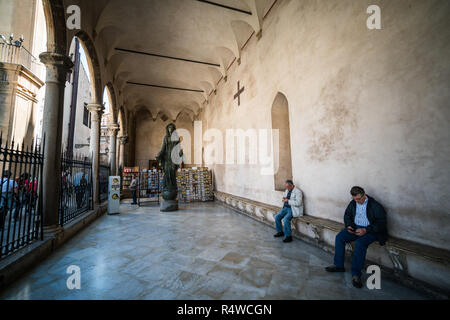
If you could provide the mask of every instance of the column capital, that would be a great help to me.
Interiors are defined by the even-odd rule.
[[[40,60],[47,68],[47,76],[46,82],[49,83],[53,82],[60,83],[65,83],[67,73],[70,73],[72,68],[74,65],[72,61],[68,56],[57,53],[51,52],[44,52],[39,55]]]
[[[107,128],[110,136],[115,136],[119,130],[119,128],[120,128],[118,124],[114,123],[113,124],[109,124]]]
[[[40,61],[47,66],[60,66],[65,68],[69,71],[73,66],[74,65],[72,61],[68,56],[57,53],[51,52],[44,52],[39,55],[39,57]]]
[[[105,109],[103,105],[101,104],[91,103],[87,105],[88,110],[92,113],[96,113],[100,114],[100,115],[104,113],[104,109]]]
[[[128,143],[128,135],[126,135],[118,137],[121,145],[124,145]]]

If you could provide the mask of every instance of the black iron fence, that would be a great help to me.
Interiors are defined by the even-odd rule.
[[[92,169],[92,161],[88,158],[79,156],[75,157],[69,156],[65,153],[63,153],[61,161],[61,193],[59,219],[61,227],[83,213],[93,209],[93,198]]]
[[[108,196],[108,185],[109,181],[110,169],[109,165],[101,164],[99,166],[99,197],[100,203],[107,200]]]
[[[29,146],[14,147],[14,143],[3,142],[0,133],[0,170],[2,179],[0,193],[0,259],[43,237],[41,196],[42,192],[42,186],[41,182],[43,159],[43,147],[37,144],[33,143]]]

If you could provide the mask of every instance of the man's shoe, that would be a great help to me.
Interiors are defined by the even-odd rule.
[[[359,288],[359,289],[363,287],[363,285],[360,277],[354,276],[352,278],[352,283],[354,287]]]
[[[279,232],[275,234],[274,237],[283,237],[284,235],[284,233],[283,232]]]
[[[292,242],[292,236],[290,236],[286,237],[283,241],[285,243],[286,243]]]
[[[338,267],[334,265],[332,265],[327,267],[324,269],[328,272],[345,272],[345,268]]]

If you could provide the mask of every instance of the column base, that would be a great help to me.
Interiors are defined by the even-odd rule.
[[[63,230],[63,228],[62,227],[58,225],[53,225],[55,226],[44,226],[43,228],[44,238],[51,237],[52,237],[62,232]]]
[[[162,201],[160,205],[160,211],[163,212],[169,212],[176,211],[179,209],[177,200],[168,200],[162,199]]]

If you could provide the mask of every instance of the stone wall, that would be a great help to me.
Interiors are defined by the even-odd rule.
[[[271,109],[277,94],[281,93],[288,99],[293,174],[294,182],[305,193],[305,212],[310,216],[341,222],[344,209],[350,199],[349,189],[354,185],[360,185],[387,208],[389,233],[398,238],[449,250],[450,198],[449,148],[450,92],[448,85],[450,81],[450,2],[437,0],[377,1],[382,9],[382,30],[367,30],[367,8],[373,1],[292,0],[278,1],[264,21],[262,36],[259,40],[253,35],[242,52],[241,63],[234,62],[228,71],[227,81],[221,80],[216,94],[212,93],[201,115],[204,129],[219,129],[225,137],[225,130],[231,128],[271,129]],[[273,176],[261,175],[261,165],[207,165],[214,170],[216,190],[274,205],[278,204],[282,192],[275,190]],[[233,97],[237,90],[237,81],[244,89],[239,107]]]

